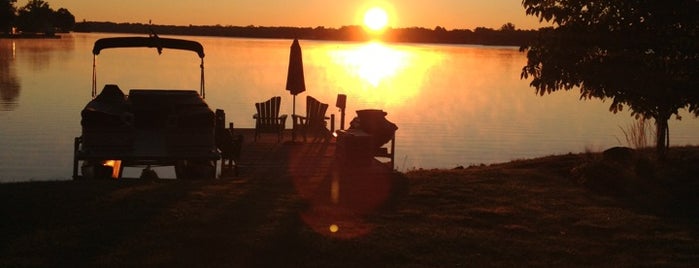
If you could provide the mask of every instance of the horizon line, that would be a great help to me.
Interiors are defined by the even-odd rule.
[[[90,22],[97,23],[131,24],[138,24],[154,26],[164,26],[187,27],[201,26],[216,27],[242,27],[240,28],[250,27],[283,28],[305,28],[314,29],[318,28],[333,29],[340,29],[344,27],[364,27],[361,25],[354,24],[352,25],[343,25],[336,28],[328,26],[281,26],[257,25],[251,24],[243,26],[241,25],[227,25],[217,24],[213,25],[209,24],[190,24],[186,25],[170,24],[152,24],[149,19],[149,23],[135,22],[124,22],[102,21],[92,21],[83,19],[82,21],[75,23],[86,23]],[[497,28],[491,28],[483,26],[479,26],[472,29],[462,28],[451,28],[451,29],[438,25],[431,28],[418,26],[402,27],[395,27],[387,26],[385,30],[406,29],[427,29],[434,30],[440,27],[448,31],[457,30],[468,30],[473,31],[480,28],[498,30]],[[528,31],[537,31],[548,26],[543,26],[536,29],[532,28],[529,29],[517,28],[515,24],[515,30]],[[503,26],[507,24],[512,22],[505,22]]]

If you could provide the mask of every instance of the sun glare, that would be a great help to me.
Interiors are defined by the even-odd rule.
[[[372,42],[361,46],[347,52],[344,62],[347,66],[353,68],[353,73],[356,73],[362,79],[370,84],[374,87],[378,87],[382,81],[394,76],[401,70],[407,67],[409,62],[409,54],[398,50],[395,50],[376,42]]]
[[[423,84],[423,80],[433,67],[442,60],[441,55],[418,48],[393,46],[385,45],[379,42],[370,42],[356,45],[342,49],[333,49],[329,51],[330,61],[334,63],[328,66],[327,72],[338,78],[339,84],[347,86],[350,94],[366,103],[380,103],[388,105],[395,105],[409,99],[420,91]]]
[[[383,9],[379,7],[372,7],[365,12],[364,17],[364,25],[369,29],[373,31],[380,31],[385,29],[388,24],[388,16],[387,12]]]

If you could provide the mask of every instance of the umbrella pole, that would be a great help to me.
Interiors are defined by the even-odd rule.
[[[296,95],[293,95],[292,113],[292,124],[293,122],[292,129],[292,142],[295,142],[296,134],[296,122],[295,107],[295,99]]]

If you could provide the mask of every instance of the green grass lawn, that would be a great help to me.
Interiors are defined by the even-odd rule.
[[[627,165],[608,164],[597,154],[563,155],[454,170],[417,170],[389,175],[355,172],[333,172],[317,178],[292,178],[283,171],[267,172],[263,175],[210,181],[142,180],[41,182],[0,184],[0,267],[139,267],[143,266],[192,267],[442,267],[469,266],[699,266],[699,226],[697,148],[673,149],[673,155],[665,165],[643,158]]]

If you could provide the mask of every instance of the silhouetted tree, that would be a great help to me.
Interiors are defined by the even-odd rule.
[[[64,32],[70,31],[74,26],[75,24],[75,18],[67,9],[63,8],[59,8],[56,12],[53,13],[53,25],[57,28]]]
[[[527,15],[535,15],[542,21],[552,22],[554,26],[540,30],[540,37],[528,46],[522,47],[527,53],[528,62],[521,74],[523,78],[532,77],[531,85],[541,95],[559,90],[581,89],[581,99],[599,98],[612,100],[610,110],[615,113],[628,106],[635,117],[654,118],[657,129],[656,143],[658,156],[663,159],[669,145],[668,119],[674,114],[679,118],[678,111],[684,108],[695,115],[699,115],[699,90],[697,81],[699,77],[699,15],[699,0],[648,1],[644,0],[594,0],[588,1],[566,0],[523,0]]]
[[[491,33],[495,31],[494,29],[485,27],[476,27],[474,30],[475,33]]]
[[[0,32],[10,32],[13,23],[16,16],[16,9],[14,4],[17,0],[0,0]]]
[[[53,11],[47,2],[40,0],[30,0],[27,4],[19,9],[17,20],[18,27],[23,31],[30,32],[44,32],[49,31],[53,27],[52,20]]]
[[[503,31],[515,31],[516,29],[515,25],[513,23],[509,22],[501,26],[500,30]]]

